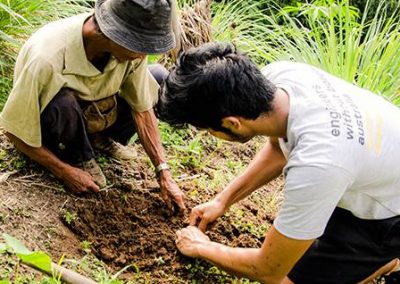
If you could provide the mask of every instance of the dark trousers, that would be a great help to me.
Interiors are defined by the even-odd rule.
[[[332,215],[322,236],[316,240],[294,267],[288,276],[295,284],[352,284],[357,283],[369,276],[381,267],[396,258],[400,258],[400,216],[390,218],[381,220],[364,220],[356,217],[349,211],[340,208],[336,208]]]
[[[68,88],[62,88],[45,108],[41,115],[41,122],[42,144],[46,147],[62,160],[72,163],[77,163],[95,158],[93,148],[90,142],[90,138],[86,130],[86,124],[82,109],[81,103],[78,101],[76,91]],[[131,108],[124,99],[117,96],[117,109],[118,115],[115,123],[101,133],[103,135],[109,137],[122,144],[126,145],[135,132],[135,124],[131,112]],[[160,65],[149,65],[149,70],[159,84],[168,76],[168,71]]]

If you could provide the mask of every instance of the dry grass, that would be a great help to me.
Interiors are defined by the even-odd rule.
[[[175,33],[179,35],[179,40],[178,38],[179,45],[177,49],[161,57],[159,61],[163,65],[168,67],[175,62],[177,55],[180,51],[184,51],[192,47],[195,47],[211,41],[212,37],[211,28],[211,0],[200,0],[191,6],[185,5],[177,14],[180,20],[174,23]]]

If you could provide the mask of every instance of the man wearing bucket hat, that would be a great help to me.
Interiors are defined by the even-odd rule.
[[[182,209],[185,208],[183,194],[171,177],[164,155],[153,107],[158,98],[158,83],[165,78],[167,71],[160,66],[148,68],[146,55],[164,53],[175,47],[175,39],[172,30],[171,11],[175,0],[97,0],[94,14],[83,14],[48,24],[33,34],[20,51],[15,68],[14,85],[8,100],[0,116],[0,125],[6,130],[6,134],[20,151],[47,168],[65,183],[74,192],[98,191],[102,187],[106,186],[106,179],[101,169],[94,159],[94,149],[105,152],[114,158],[122,160],[130,160],[135,157],[134,152],[126,145],[136,131],[145,150],[155,167],[163,198],[171,209],[173,201]]]

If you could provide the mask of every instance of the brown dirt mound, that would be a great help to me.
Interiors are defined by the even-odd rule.
[[[94,254],[106,262],[108,271],[113,274],[125,267],[131,265],[124,273],[122,277],[130,283],[231,283],[235,278],[203,261],[186,258],[178,252],[175,246],[175,231],[187,225],[186,221],[191,208],[210,199],[221,189],[210,183],[216,178],[220,186],[223,183],[218,178],[221,174],[216,171],[226,164],[224,158],[232,159],[235,151],[241,154],[240,159],[247,164],[255,150],[253,145],[226,145],[220,148],[206,144],[204,150],[208,160],[202,168],[185,169],[177,179],[178,184],[187,196],[186,204],[188,208],[186,215],[170,214],[161,199],[157,182],[141,147],[136,147],[139,153],[138,160],[132,163],[120,163],[99,155],[98,160],[111,185],[107,191],[85,196],[76,196],[67,191],[64,186],[41,167],[20,155],[6,140],[0,133],[0,174],[13,173],[0,184],[0,232],[6,232],[23,241],[30,249],[47,251],[55,262],[62,257],[76,259],[88,256],[85,250],[88,241]],[[236,205],[215,224],[207,233],[211,240],[238,247],[260,247],[266,229],[273,219],[275,210],[271,210],[270,205],[274,205],[275,199],[274,191],[280,188],[280,181],[260,190],[249,198]],[[206,178],[210,186],[199,185],[197,178]],[[91,273],[82,268],[81,273]],[[71,222],[65,220],[69,214]]]
[[[206,274],[188,269],[188,265],[194,261],[185,257],[178,252],[175,246],[175,231],[187,225],[187,216],[176,214],[172,215],[165,207],[157,188],[145,189],[139,189],[129,184],[120,183],[108,191],[94,197],[85,198],[85,203],[78,199],[66,205],[66,210],[71,213],[76,213],[76,217],[70,224],[64,223],[83,240],[91,242],[93,253],[116,269],[120,269],[129,264],[133,264],[142,271],[151,272],[152,277],[156,275],[162,275],[162,270],[167,269],[168,274],[178,276],[182,280],[188,280],[193,277],[201,283],[215,283],[210,272]],[[229,217],[218,222],[208,234],[212,240],[235,246],[248,247],[259,247],[262,240],[246,232],[241,232],[230,224]],[[203,261],[202,266],[211,267]],[[166,279],[160,276],[160,283]],[[157,283],[156,279],[152,278],[153,283]],[[188,203],[189,208],[193,205]]]

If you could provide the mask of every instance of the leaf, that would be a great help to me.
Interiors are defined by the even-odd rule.
[[[24,263],[35,267],[39,269],[48,273],[51,273],[51,260],[49,256],[45,253],[40,251],[36,252],[35,252],[28,254],[17,254],[17,255],[21,260]]]
[[[24,244],[17,239],[5,233],[3,233],[3,237],[6,242],[7,245],[14,253],[19,254],[30,254],[31,252],[30,250],[26,248]]]
[[[51,273],[51,260],[49,256],[45,253],[40,251],[38,252],[32,252],[24,246],[22,242],[11,236],[5,233],[4,232],[3,237],[6,241],[7,247],[11,249],[23,263],[30,265],[45,271]]]
[[[9,280],[5,279],[1,280],[0,279],[0,284],[11,284],[11,282]]]

